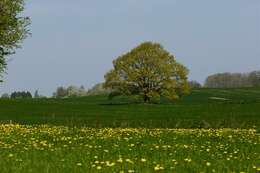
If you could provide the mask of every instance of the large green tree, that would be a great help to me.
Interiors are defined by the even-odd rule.
[[[142,98],[144,102],[149,102],[154,99],[158,99],[164,97],[172,100],[177,99],[182,95],[189,92],[189,87],[187,79],[188,72],[187,68],[176,61],[175,57],[165,50],[159,43],[146,42],[141,44],[127,53],[117,58],[113,63],[114,68],[105,75],[105,82],[104,86],[112,90],[112,94],[131,95],[138,96]]]
[[[6,56],[7,56],[14,53],[15,49],[20,47],[23,40],[28,36],[29,32],[30,31],[26,28],[30,23],[30,21],[28,17],[22,17],[21,14],[23,12],[24,8],[24,0],[0,0],[0,78],[6,68],[7,63],[6,62]]]

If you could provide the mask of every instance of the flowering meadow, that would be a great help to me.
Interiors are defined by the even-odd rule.
[[[202,172],[206,173],[211,172],[235,173],[250,172],[255,173],[260,171],[260,135],[256,130],[252,129],[245,130],[241,129],[151,129],[141,128],[137,129],[131,128],[99,128],[70,127],[62,126],[34,125],[2,124],[0,127],[0,167],[1,173],[10,172],[35,172],[39,173],[44,172],[93,172],[122,173],[139,172],[143,173],[158,172],[174,172],[178,173],[187,172]]]

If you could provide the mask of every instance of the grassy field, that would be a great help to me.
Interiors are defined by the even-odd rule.
[[[181,173],[202,172],[206,173],[210,172],[227,173],[233,172],[240,173],[255,173],[260,170],[260,135],[255,130],[229,129],[168,129],[154,129],[138,128],[140,129],[104,128],[100,129],[94,128],[70,128],[62,126],[50,126],[42,125],[38,126],[12,125],[0,125],[0,167],[2,173],[8,172],[22,172],[26,173],[35,172],[39,173],[56,172],[87,172],[126,173],[137,172],[141,173],[162,172],[176,172]]]
[[[0,122],[5,123],[10,122],[24,124],[45,124],[75,126],[100,127],[133,127],[162,128],[256,128],[260,127],[260,88],[256,89],[205,89],[193,90],[191,94],[175,102],[162,101],[162,104],[155,104],[151,105],[139,104],[128,98],[123,97],[112,100],[108,100],[106,96],[91,96],[83,98],[53,99],[30,99],[24,100],[20,99],[12,100],[0,100]]]
[[[20,172],[24,173],[35,172],[41,173],[54,172],[89,172],[126,173],[137,172],[141,173],[160,172],[175,172],[182,173],[198,172],[205,173],[212,172],[231,173],[260,172],[260,89],[194,89],[191,94],[175,102],[163,100],[161,104],[142,104],[125,97],[108,100],[106,96],[91,96],[83,98],[53,99],[0,99],[0,172]]]

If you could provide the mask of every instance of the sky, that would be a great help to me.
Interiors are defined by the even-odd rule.
[[[26,8],[23,15],[30,16],[32,23],[30,27],[32,35],[23,42],[22,48],[17,50],[15,55],[8,57],[8,66],[7,73],[4,78],[4,83],[0,83],[0,94],[8,92],[27,90],[33,92],[37,89],[40,94],[50,96],[58,86],[83,85],[88,88],[104,80],[104,74],[112,68],[112,60],[145,41],[151,41],[161,43],[165,49],[172,53],[180,63],[184,64],[190,71],[189,79],[198,81],[202,83],[208,75],[221,72],[249,72],[255,70],[260,70],[260,0],[254,0],[170,0],[112,0],[108,1],[100,0],[36,0],[26,0]]]

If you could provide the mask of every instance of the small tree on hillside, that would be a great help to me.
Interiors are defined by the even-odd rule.
[[[62,87],[58,87],[55,93],[53,93],[53,96],[57,98],[63,98],[68,96],[68,92],[66,88]]]
[[[141,97],[144,102],[149,102],[154,98],[158,99],[163,96],[172,100],[177,99],[182,95],[188,93],[189,89],[187,78],[188,72],[187,68],[182,65],[175,60],[174,56],[165,50],[160,44],[150,42],[146,42],[133,49],[129,52],[119,57],[113,61],[114,69],[113,69],[105,75],[105,82],[104,86],[107,88],[112,89],[113,92],[111,94],[117,93],[123,95],[137,95]]]

